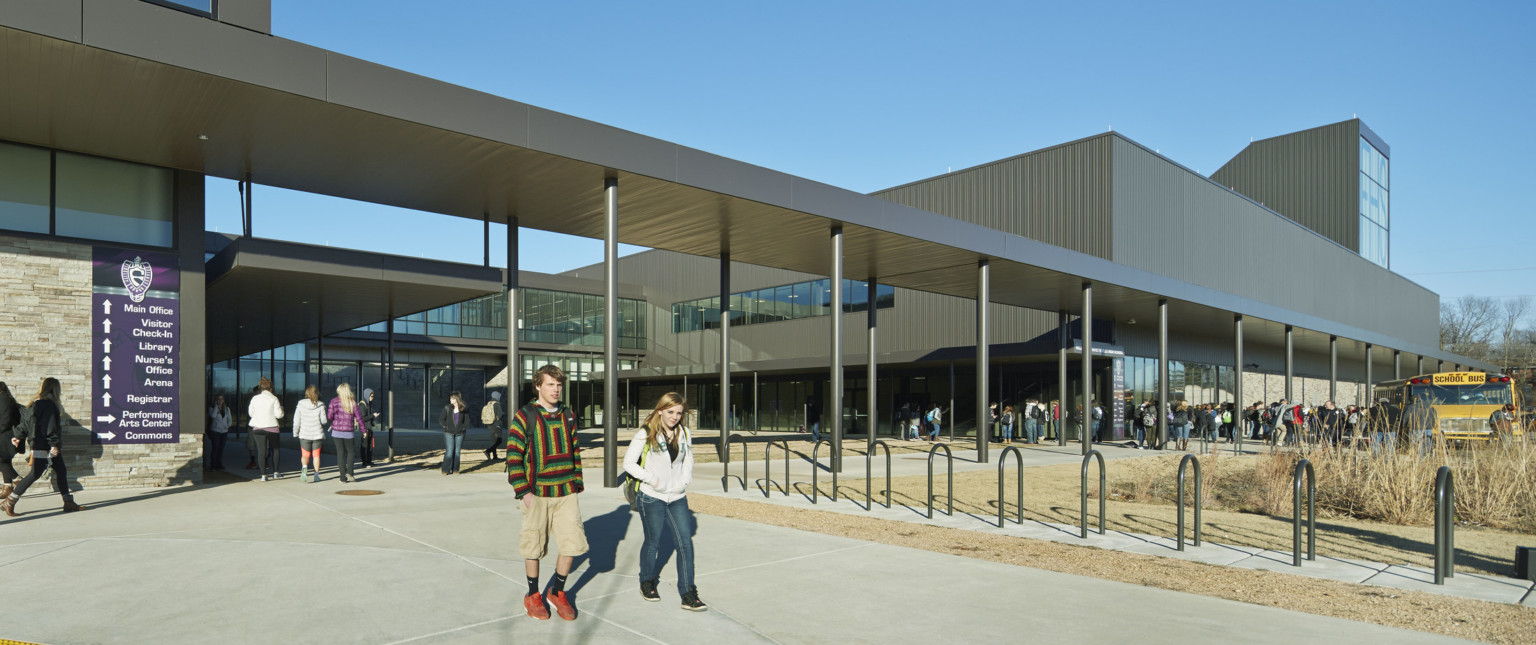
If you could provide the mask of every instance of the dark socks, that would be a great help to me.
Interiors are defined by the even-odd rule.
[[[527,577],[528,587],[528,595],[539,594],[539,578],[536,576]]]
[[[553,575],[550,591],[552,593],[558,593],[563,591],[566,580],[566,575],[562,575],[557,573]]]

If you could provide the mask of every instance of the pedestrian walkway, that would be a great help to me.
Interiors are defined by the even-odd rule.
[[[250,481],[223,473],[204,486],[149,490],[82,491],[86,512],[62,514],[55,497],[38,492],[21,500],[22,517],[0,522],[0,574],[10,583],[0,637],[42,643],[485,643],[536,642],[699,643],[990,642],[1008,635],[1048,642],[1109,642],[1134,637],[1138,643],[1295,643],[1298,639],[1409,643],[1460,642],[1440,636],[705,515],[697,515],[696,582],[711,610],[696,614],[679,609],[670,565],[662,579],[662,603],[643,602],[635,578],[642,529],[616,489],[592,489],[580,498],[592,552],[579,559],[568,584],[581,615],[575,622],[530,620],[518,604],[527,583],[515,547],[519,520],[509,488],[500,473],[443,477],[425,468],[384,466],[361,471],[358,484]],[[31,581],[46,585],[36,593],[16,592]],[[543,562],[546,584],[555,558]],[[365,490],[380,494],[356,496],[337,493]],[[1101,613],[1107,599],[1113,599],[1113,614]],[[1176,621],[1166,610],[1181,607]]]
[[[807,484],[803,490],[784,484],[783,459],[776,452],[770,473],[775,485],[765,498],[762,460],[748,465],[747,487],[742,491],[741,463],[732,465],[729,486],[697,485],[701,481],[719,481],[723,473],[720,463],[697,464],[694,490],[709,495],[974,531],[1073,544],[1250,569],[1273,571],[1347,582],[1536,607],[1534,582],[1477,573],[1458,572],[1441,586],[1433,584],[1433,569],[1321,556],[1294,567],[1294,554],[1249,547],[1217,544],[1207,541],[1195,548],[1187,537],[1184,551],[1179,551],[1174,538],[1111,530],[1101,536],[1092,522],[1088,538],[1082,538],[1080,526],[1029,520],[1016,525],[1011,517],[999,528],[996,515],[980,516],[962,512],[947,517],[942,502],[938,502],[932,519],[927,518],[927,508],[895,504],[889,510],[883,506],[883,498],[879,493],[871,510],[862,495],[834,501],[823,495],[813,504],[808,493],[813,474],[830,491],[831,475],[828,459],[821,458],[816,473],[810,459],[796,456],[790,460],[790,482]],[[1024,467],[1082,462],[1081,446],[1031,445],[1020,451]],[[866,468],[876,478],[871,489],[882,491],[886,472],[883,452],[878,452],[870,463],[862,456],[844,458],[844,480],[866,478]],[[924,476],[928,473],[928,454],[897,454],[892,457],[890,472],[893,477]],[[992,447],[992,464],[977,463],[975,450],[954,450],[955,473],[983,470],[996,473],[1000,447]],[[1148,452],[1111,444],[1095,444],[1107,461],[1147,456]],[[935,491],[945,491],[945,463],[941,452],[934,465]],[[1097,518],[1095,502],[1090,498],[1090,518]],[[1013,464],[1010,456],[1008,482],[1011,486]]]

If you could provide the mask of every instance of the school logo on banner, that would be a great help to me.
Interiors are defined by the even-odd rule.
[[[143,301],[153,280],[153,268],[149,263],[144,261],[138,256],[131,260],[125,260],[121,266],[121,276],[123,284],[133,302],[137,303]]]

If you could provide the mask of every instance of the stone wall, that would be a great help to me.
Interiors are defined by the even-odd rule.
[[[92,245],[0,235],[0,336],[0,379],[7,383],[20,404],[30,403],[43,377],[59,378],[62,388],[62,402],[68,422],[64,432],[65,463],[71,488],[137,487],[179,485],[201,481],[202,427],[182,430],[180,443],[106,446],[92,444],[90,430],[92,361],[91,298]],[[24,456],[15,463],[25,472]]]

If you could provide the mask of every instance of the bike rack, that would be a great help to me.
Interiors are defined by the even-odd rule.
[[[771,476],[771,448],[776,445],[782,446],[784,450],[785,480],[784,485],[779,487],[786,497],[789,496],[790,476],[789,448],[786,440],[782,441],[770,441],[765,447],[765,475],[764,479],[765,483],[764,489],[765,497],[771,497],[771,487],[776,485]]]
[[[950,448],[945,444],[937,443],[930,450],[928,458],[927,502],[928,520],[933,518],[933,462],[938,450],[943,448],[947,459],[947,515],[953,516],[953,457]]]
[[[1105,535],[1106,497],[1106,478],[1104,458],[1100,451],[1094,449],[1084,455],[1081,472],[1081,486],[1080,493],[1081,509],[1080,513],[1081,529],[1080,537],[1085,539],[1088,535],[1087,520],[1087,496],[1088,470],[1091,459],[1097,458],[1099,467],[1099,483],[1100,487],[1099,500],[1099,535]]]
[[[1193,463],[1195,476],[1194,493],[1195,506],[1194,511],[1194,527],[1193,546],[1201,546],[1201,518],[1202,486],[1203,478],[1200,461],[1193,455],[1186,454],[1181,460],[1178,470],[1177,479],[1178,492],[1177,497],[1178,510],[1177,521],[1177,550],[1184,551],[1185,513],[1184,507],[1185,495],[1186,465]]]
[[[829,446],[829,452],[835,449],[830,439],[824,439],[819,441],[813,446],[812,463],[813,473],[811,503],[816,504],[818,500],[818,488],[817,483],[819,479],[819,462],[817,459],[820,445],[824,443]],[[837,501],[837,470],[834,468],[828,468],[832,470],[832,488],[831,501]]]
[[[740,434],[732,433],[727,436],[726,453],[727,453],[723,471],[722,482],[724,492],[729,492],[729,479],[732,477],[729,472],[730,468],[730,462],[729,458],[730,444],[731,440],[740,440],[743,448],[743,454],[741,462],[742,475],[736,477],[739,481],[744,492],[747,488],[746,479],[749,475],[748,470],[747,447],[746,439]]]
[[[876,440],[873,446],[883,448],[886,461],[886,499],[885,506],[888,510],[892,506],[891,495],[891,453],[888,444],[882,440]],[[872,447],[866,455],[866,510],[872,510],[873,503],[871,494],[872,474],[872,458],[875,451]]]
[[[1308,531],[1307,560],[1316,560],[1315,551],[1315,539],[1316,535],[1315,522],[1315,477],[1313,468],[1308,459],[1302,459],[1296,464],[1293,481],[1293,566],[1301,566],[1302,557],[1301,552],[1301,506],[1302,476],[1306,475],[1308,509],[1307,513]]]
[[[1441,466],[1437,472],[1435,491],[1436,504],[1435,519],[1435,561],[1434,584],[1444,585],[1444,579],[1454,577],[1454,515],[1455,491],[1453,474],[1449,466]]]
[[[998,527],[1004,527],[1004,494],[1003,475],[1007,456],[1011,453],[1015,458],[1017,466],[1016,471],[1018,475],[1017,481],[1018,507],[1017,524],[1022,524],[1023,516],[1023,507],[1022,454],[1016,446],[1006,446],[998,458]]]

